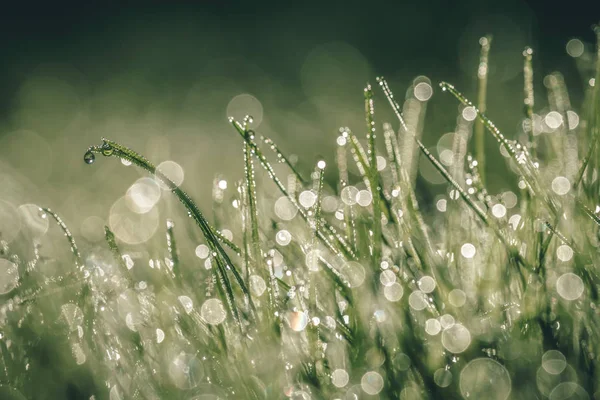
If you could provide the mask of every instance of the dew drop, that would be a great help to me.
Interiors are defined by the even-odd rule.
[[[259,297],[265,292],[266,288],[266,284],[263,278],[257,275],[253,275],[251,276],[250,277],[250,288],[254,295],[258,296]]]
[[[396,281],[396,276],[393,271],[389,270],[384,270],[380,275],[380,281],[383,286],[389,286],[393,285]]]
[[[436,285],[435,279],[433,277],[429,276],[423,276],[418,282],[418,286],[422,292],[426,293],[430,293],[435,289]]]
[[[363,391],[370,395],[375,395],[379,393],[382,389],[384,384],[383,377],[377,372],[373,371],[369,371],[362,376],[361,381],[361,387]]]
[[[559,351],[555,350],[548,350],[542,357],[542,366],[546,372],[553,375],[557,375],[563,372],[567,365],[565,356]]]
[[[277,216],[282,220],[289,221],[293,219],[297,214],[298,210],[294,204],[293,204],[287,197],[283,196],[276,200],[274,207],[274,211]]]
[[[443,329],[447,329],[451,327],[455,324],[455,320],[453,316],[449,314],[445,314],[440,317],[440,323]]]
[[[289,231],[285,230],[281,230],[276,233],[276,241],[279,245],[283,246],[287,246],[291,241],[292,237]]]
[[[436,370],[434,374],[434,382],[440,387],[444,388],[449,386],[452,382],[452,373],[444,368],[439,368],[441,369]]]
[[[165,338],[165,334],[163,330],[159,328],[157,328],[156,331],[156,339],[157,343],[161,343],[164,339]]]
[[[562,275],[557,279],[556,284],[556,288],[558,293],[562,298],[566,300],[571,301],[578,299],[583,293],[584,289],[584,284],[582,279],[577,275],[573,273],[569,272]]]
[[[252,124],[254,122],[254,118],[250,115],[246,115],[243,120],[244,124]]]
[[[448,300],[451,305],[455,307],[461,307],[465,304],[466,300],[466,296],[465,292],[459,289],[453,289],[448,295]]]
[[[570,191],[571,187],[571,183],[570,182],[567,178],[562,176],[559,176],[553,179],[551,186],[552,186],[552,190],[557,194],[562,196],[566,194]]]
[[[92,164],[95,160],[95,155],[91,151],[87,151],[84,156],[84,162],[87,164]]]
[[[387,300],[391,302],[397,302],[403,297],[404,291],[403,287],[397,282],[396,282],[384,287],[384,295]]]
[[[288,315],[288,322],[290,326],[294,331],[299,332],[303,331],[306,327],[308,323],[308,317],[307,312],[298,311],[294,312],[290,312]]]
[[[339,388],[343,387],[347,385],[349,381],[349,375],[347,371],[343,369],[337,369],[332,372],[331,376],[331,380],[334,386],[338,387]]]
[[[365,278],[365,270],[363,266],[359,263],[355,261],[349,261],[340,268],[340,273],[350,285],[352,288],[359,287],[364,282]]]
[[[226,320],[227,314],[222,302],[218,299],[212,298],[204,302],[201,308],[200,314],[204,320],[208,323],[212,325],[216,325],[220,324]]]
[[[564,262],[566,262],[572,259],[573,255],[574,254],[572,249],[569,245],[563,244],[558,247],[556,251],[557,258]]]
[[[411,293],[409,297],[409,304],[411,308],[417,311],[419,311],[424,310],[427,306],[428,305],[425,293],[419,290],[416,290]]]
[[[195,252],[196,256],[201,259],[206,259],[209,255],[210,251],[207,245],[203,244],[201,244],[196,247]]]
[[[191,298],[187,296],[179,296],[178,299],[180,303],[183,307],[186,313],[191,313],[193,309],[193,302]]]
[[[461,324],[456,323],[449,328],[444,331],[442,335],[442,343],[445,348],[452,353],[456,354],[464,352],[469,346],[471,342],[471,336],[469,330]]]
[[[436,319],[432,318],[427,320],[425,326],[425,330],[429,335],[434,336],[438,334],[442,329],[440,322]]]
[[[550,394],[549,400],[564,400],[569,399],[576,400],[589,400],[590,398],[588,394],[584,388],[574,382],[562,382],[555,387]]]
[[[476,249],[474,245],[470,243],[466,243],[462,245],[461,249],[461,253],[463,257],[468,258],[472,258],[474,257],[476,253]]]
[[[111,156],[113,153],[113,147],[109,144],[105,142],[102,146],[102,154],[105,156]]]

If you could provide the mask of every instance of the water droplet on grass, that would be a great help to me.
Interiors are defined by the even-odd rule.
[[[590,398],[588,394],[583,387],[574,382],[563,382],[556,386],[552,391],[549,396],[549,400],[589,400]]]
[[[444,368],[439,368],[441,369],[436,370],[434,374],[434,382],[440,387],[444,388],[449,386],[452,382],[452,373]]]
[[[95,160],[95,155],[91,151],[87,151],[84,155],[84,162],[87,164],[92,164]]]
[[[571,247],[565,244],[561,245],[557,248],[556,253],[558,259],[564,262],[566,262],[572,259],[573,255],[573,251]]]
[[[395,282],[387,286],[384,287],[384,295],[387,300],[391,302],[396,302],[400,300],[402,298],[404,291],[403,287],[397,282]]]
[[[250,277],[250,288],[254,295],[258,296],[259,297],[265,292],[266,288],[266,284],[263,278],[257,275],[253,275],[251,276]]]
[[[422,292],[426,293],[430,293],[435,289],[436,285],[435,279],[430,276],[423,276],[418,282],[418,286]]]
[[[349,375],[347,371],[343,369],[337,369],[332,372],[331,377],[331,378],[333,385],[339,388],[345,387],[348,384],[349,380]]]
[[[556,288],[558,293],[562,298],[566,300],[571,301],[578,299],[583,293],[584,289],[584,284],[582,279],[578,275],[569,272],[562,275],[557,279],[556,284]]]
[[[466,295],[463,290],[457,289],[453,289],[448,295],[448,300],[451,305],[455,307],[461,307],[465,304],[466,300]]]
[[[210,251],[207,245],[203,244],[201,244],[196,247],[195,252],[196,256],[201,259],[206,259],[209,255]]]
[[[563,372],[567,365],[565,356],[559,351],[555,350],[548,350],[542,357],[542,366],[546,372],[553,375],[557,375]]]
[[[164,340],[165,336],[165,335],[164,331],[159,328],[157,328],[156,331],[156,339],[157,343],[160,343]]]
[[[361,387],[363,391],[370,395],[375,395],[379,393],[382,389],[384,384],[383,377],[378,373],[374,371],[369,371],[362,376],[361,381]]]
[[[436,319],[431,318],[426,321],[425,326],[425,330],[429,335],[434,336],[438,334],[442,329],[440,322]]]
[[[308,323],[308,316],[306,312],[296,311],[298,312],[290,312],[288,315],[288,321],[290,326],[294,331],[299,332],[303,331],[306,327]]]
[[[464,243],[461,248],[461,252],[462,256],[469,259],[474,257],[476,253],[476,249],[474,245],[470,243]]]
[[[112,146],[109,144],[105,142],[102,146],[102,154],[107,157],[112,155],[114,150]]]
[[[187,296],[179,296],[178,299],[180,303],[183,307],[186,313],[191,313],[193,309],[193,302],[191,298]]]
[[[216,325],[220,324],[226,320],[227,313],[221,301],[215,298],[211,298],[204,302],[201,308],[200,313],[203,319],[208,323],[212,325]]]
[[[384,270],[380,275],[380,281],[383,286],[390,286],[396,282],[396,276],[393,271],[389,270]]]
[[[287,246],[291,241],[292,237],[289,231],[285,230],[281,230],[276,233],[276,241],[279,245],[283,246]]]
[[[360,286],[364,282],[365,276],[365,271],[363,266],[359,263],[355,261],[349,261],[340,268],[340,273],[350,285],[352,288]]]
[[[571,185],[570,180],[565,177],[561,176],[557,176],[559,177],[554,178],[551,185],[554,192],[559,195],[563,195],[567,194],[570,190],[571,189]]]
[[[469,346],[471,342],[471,336],[469,330],[461,324],[454,324],[449,328],[445,330],[442,335],[442,343],[445,349],[452,353],[457,354],[464,352]],[[477,395],[476,398],[480,398]]]
[[[409,304],[411,308],[417,311],[420,311],[426,308],[428,304],[426,297],[426,296],[422,291],[418,290],[417,290],[413,292],[412,292],[409,297]]]

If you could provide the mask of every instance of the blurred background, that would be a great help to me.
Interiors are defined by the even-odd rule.
[[[587,64],[577,62],[593,53],[594,39],[590,26],[599,19],[598,5],[591,1],[556,2],[512,0],[500,1],[461,1],[429,0],[414,2],[368,1],[273,2],[202,1],[107,4],[64,3],[15,5],[2,11],[0,27],[0,218],[5,228],[18,223],[10,217],[20,206],[33,203],[51,207],[62,215],[75,233],[92,241],[101,238],[101,228],[131,184],[145,174],[112,160],[98,160],[92,167],[84,164],[83,155],[88,145],[99,144],[104,136],[137,150],[156,164],[168,161],[163,167],[183,180],[182,187],[208,211],[215,175],[232,183],[243,177],[242,141],[226,119],[252,114],[256,132],[273,138],[285,153],[298,155],[298,169],[307,174],[320,156],[334,166],[335,142],[339,126],[347,126],[362,137],[364,130],[363,86],[379,75],[385,75],[399,100],[409,93],[415,79],[430,82],[433,90],[428,96],[422,140],[433,149],[442,135],[455,130],[458,102],[438,89],[439,81],[449,81],[475,101],[480,36],[490,33],[494,37],[490,54],[488,114],[510,139],[518,135],[523,117],[522,51],[526,45],[533,46],[537,113],[548,104],[542,78],[555,70],[563,72],[575,110],[579,105],[591,73]],[[515,187],[516,179],[508,175],[497,146],[490,138],[487,143],[489,157],[488,180],[492,193]],[[425,201],[447,187],[424,168],[416,182]],[[398,126],[385,99],[378,92],[375,105],[379,132],[384,121]],[[335,168],[328,169],[328,180],[335,186]],[[21,207],[22,214],[32,207]]]

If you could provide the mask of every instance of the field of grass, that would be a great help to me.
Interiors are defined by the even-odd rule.
[[[84,152],[82,167],[101,169],[106,162],[118,162],[148,173],[130,186],[124,205],[142,220],[158,206],[171,211],[177,204],[160,204],[176,198],[189,217],[165,220],[161,240],[145,241],[142,225],[125,213],[110,220],[100,246],[73,236],[57,210],[36,207],[20,210],[25,228],[15,237],[2,231],[0,250],[0,398],[5,399],[303,399],[600,399],[600,233],[600,152],[600,44],[588,57],[595,76],[582,76],[586,96],[582,109],[574,110],[561,74],[545,76],[543,88],[533,88],[533,50],[524,50],[524,98],[522,124],[518,132],[505,135],[486,115],[488,53],[493,46],[492,37],[482,37],[477,99],[472,102],[450,83],[439,83],[448,100],[460,106],[455,129],[433,153],[421,143],[422,122],[434,85],[426,80],[414,81],[405,100],[395,96],[383,77],[363,91],[365,127],[361,133],[339,128],[335,166],[318,159],[312,171],[299,171],[284,149],[254,130],[252,117],[229,120],[243,147],[244,179],[237,183],[215,178],[210,215],[202,212],[168,168],[162,168],[119,142],[108,138]],[[520,191],[495,193],[487,191],[485,141],[496,141]],[[425,158],[448,184],[445,194],[437,198],[431,212],[424,212],[414,183],[418,158]],[[62,231],[69,253],[59,259],[39,255],[47,228]],[[396,121],[378,121],[375,108],[392,107]],[[548,95],[549,108],[537,110],[535,98]],[[323,178],[330,169],[340,178],[333,184]]]

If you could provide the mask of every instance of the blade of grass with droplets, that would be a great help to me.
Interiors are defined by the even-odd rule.
[[[247,204],[247,214],[249,221],[248,227],[250,231],[250,245],[245,250],[250,250],[249,258],[256,272],[260,272],[264,270],[261,265],[262,259],[262,251],[260,247],[259,225],[258,218],[256,187],[255,174],[253,160],[251,154],[252,150],[247,141],[245,141],[243,150],[245,181],[244,187]],[[253,132],[247,129],[248,120],[244,119],[244,136],[247,137],[253,136]]]
[[[394,165],[397,175],[398,185],[397,189],[399,202],[401,207],[402,215],[404,215],[406,211],[411,210],[406,214],[413,217],[426,245],[428,246],[430,255],[435,257],[435,253],[433,250],[432,242],[427,231],[427,228],[420,210],[416,195],[410,181],[408,173],[402,164],[399,149],[399,144],[393,131],[390,129],[386,136],[386,149],[388,152],[388,158],[394,161]],[[383,88],[387,98],[397,106],[392,97],[388,97],[388,94],[392,95],[386,81],[382,78],[377,78]],[[390,217],[400,223],[402,218],[397,209],[390,209]],[[403,129],[408,129],[398,110],[393,110],[398,112]],[[406,232],[412,232],[412,228],[405,223],[402,224]],[[392,195],[392,199],[396,197]]]
[[[517,142],[514,146],[509,142],[491,120],[479,110],[461,93],[450,84],[442,81],[440,84],[442,91],[447,91],[450,93],[465,106],[473,107],[479,119],[487,129],[506,150],[515,163],[524,180],[534,196],[541,194],[545,202],[555,215],[559,209],[550,197],[547,191],[539,185],[537,174],[537,170],[533,163],[526,147]]]
[[[108,226],[104,226],[105,235],[105,239],[113,255],[115,260],[121,269],[124,275],[128,277],[128,269],[124,259],[120,250],[116,242],[114,233],[110,229]]]
[[[251,268],[250,264],[250,242],[248,238],[249,225],[248,224],[248,211],[247,192],[248,191],[244,190],[245,186],[241,181],[237,187],[239,195],[239,203],[241,222],[242,233],[243,251],[243,256],[245,272],[245,280],[248,287],[250,287],[250,278],[251,274],[250,272]]]
[[[225,287],[226,301],[240,329],[242,329],[241,317],[235,303],[233,290],[229,279],[227,275],[227,270],[232,271],[234,277],[247,300],[253,310],[254,306],[250,298],[250,293],[237,269],[220,243],[214,231],[197,206],[186,193],[144,157],[130,149],[115,142],[107,139],[103,139],[103,146],[91,146],[85,154],[84,159],[88,164],[92,163],[95,157],[94,154],[101,154],[107,157],[112,156],[118,158],[127,160],[154,175],[164,183],[176,196],[184,206],[200,228],[206,239],[211,251],[216,253],[220,256],[215,258],[218,267],[217,269],[222,283]]]
[[[441,174],[452,186],[459,194],[471,209],[475,212],[485,225],[491,227],[496,235],[506,247],[510,254],[519,260],[522,264],[526,265],[526,262],[510,244],[509,240],[505,236],[489,219],[484,211],[477,205],[466,191],[456,182],[445,168],[429,151],[418,138],[414,138],[421,151]],[[386,82],[383,78],[378,78],[380,84],[383,89],[386,96],[402,126],[407,127],[401,113]],[[468,106],[473,106],[469,102]]]
[[[338,145],[336,152],[336,156],[339,178],[339,193],[341,194],[348,185],[349,180],[347,166],[346,150],[348,138],[348,133],[346,129],[340,128],[341,137],[340,135],[337,141]],[[346,233],[346,239],[354,252],[356,252],[357,245],[356,240],[356,233],[355,212],[351,204],[343,201],[344,205],[344,225]]]
[[[529,140],[532,157],[536,157],[536,146],[537,148],[534,132],[534,126],[533,109],[535,100],[533,84],[533,69],[532,65],[533,51],[530,47],[526,47],[523,52],[524,60],[524,100],[525,114],[529,123],[528,132],[528,140]]]
[[[298,210],[303,219],[308,222],[308,216],[304,210],[293,196],[291,196],[280,180],[276,175],[271,165],[253,140],[249,136],[245,137],[243,126],[238,122],[231,118],[230,121],[236,130],[248,144],[260,163],[267,172],[272,181],[274,182],[280,191]],[[356,260],[356,255],[340,234],[336,230],[336,229],[325,221],[323,221],[323,225],[328,235],[318,231],[319,238],[330,250],[337,254],[341,251],[347,256]],[[331,241],[335,239],[339,243],[340,249],[333,245]]]
[[[381,261],[382,237],[382,231],[381,218],[382,220],[380,199],[381,193],[381,189],[377,167],[377,159],[375,143],[376,134],[375,130],[373,92],[370,84],[364,89],[365,103],[365,116],[367,131],[367,154],[369,165],[367,172],[368,181],[372,197],[372,206],[373,218],[371,240],[371,255],[374,268],[378,268]]]
[[[171,263],[171,272],[175,275],[176,279],[180,277],[180,263],[178,251],[174,233],[174,222],[169,218],[166,223],[167,230],[166,234],[167,244],[167,249],[169,254],[169,258]]]
[[[477,71],[478,83],[478,94],[477,96],[478,108],[482,113],[486,113],[487,87],[489,64],[488,66],[489,53],[492,40],[491,35],[488,35],[480,38],[479,42],[481,46],[479,62]],[[480,163],[481,167],[481,178],[484,185],[486,176],[485,173],[485,141],[483,121],[479,120],[475,123],[474,132],[475,152],[476,156]]]
[[[94,321],[96,315],[92,297],[90,284],[85,275],[80,288],[77,294],[77,302],[79,306],[83,311],[84,315],[84,334],[85,340],[89,348],[95,351],[97,347],[96,343],[93,339],[94,329]],[[47,215],[51,216],[62,230],[70,243],[71,250],[75,257],[76,261],[77,272],[83,272],[84,266],[81,256],[74,238],[69,229],[60,216],[48,208],[41,208],[40,210]],[[80,279],[75,273],[69,274],[71,283],[80,281]]]
[[[76,260],[76,265],[80,271],[83,267],[83,264],[81,256],[75,241],[69,229],[61,218],[54,212],[48,208],[40,208],[41,212],[46,215],[50,215],[55,221],[64,233],[68,240],[73,254]]]
[[[300,182],[305,185],[309,183],[301,175],[294,166],[285,155],[281,152],[279,148],[273,140],[267,137],[261,136],[261,138],[266,145],[275,153],[279,161],[285,163],[290,169]]]

